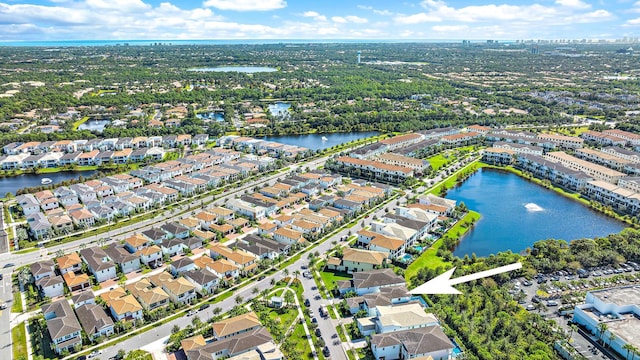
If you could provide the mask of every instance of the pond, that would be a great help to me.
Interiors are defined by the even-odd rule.
[[[276,117],[285,117],[289,115],[289,110],[291,106],[291,104],[282,102],[277,102],[274,104],[270,104],[268,105],[268,109],[271,114]]]
[[[272,136],[263,137],[262,139],[268,141],[276,142],[289,145],[293,145],[310,149],[315,150],[328,148],[355,140],[374,136],[380,134],[375,131],[370,131],[368,132],[354,132],[334,133],[316,134],[294,135]]]
[[[203,112],[205,113],[200,113],[196,114],[196,117],[200,119],[207,120],[212,120],[218,122],[224,122],[224,114],[220,112]]]
[[[25,174],[17,176],[5,177],[0,177],[0,196],[5,197],[9,192],[15,195],[19,189],[41,186],[42,179],[47,178],[52,180],[51,186],[52,185],[58,184],[66,180],[75,179],[79,178],[81,176],[87,178],[93,175],[97,171],[93,170],[86,171],[69,171],[53,173],[39,174]]]
[[[231,72],[250,73],[269,72],[273,72],[278,71],[278,69],[270,67],[246,66],[226,66],[224,67],[214,67],[198,68],[194,68],[188,69],[188,71],[201,72]]]
[[[511,173],[490,169],[481,169],[460,186],[449,190],[446,197],[464,203],[471,210],[479,212],[482,217],[464,237],[454,251],[454,255],[461,257],[475,253],[478,256],[486,256],[508,250],[518,253],[533,245],[536,241],[554,238],[569,241],[576,239],[599,237],[619,232],[625,228],[625,224],[593,210],[579,202],[567,198]]]
[[[101,133],[104,131],[105,127],[111,123],[110,120],[104,120],[90,119],[80,125],[79,124],[78,130],[87,130],[95,132]]]

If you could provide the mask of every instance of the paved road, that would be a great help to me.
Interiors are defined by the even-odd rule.
[[[178,325],[183,328],[190,324],[193,318],[187,316],[157,327],[152,330],[119,343],[104,350],[101,359],[107,359],[117,354],[118,349],[138,349],[153,342],[160,343],[168,338],[174,325]],[[203,311],[196,313],[203,322],[213,317],[213,308],[220,307],[224,313],[232,309],[236,304],[235,297],[240,296],[246,302],[254,297],[253,289],[257,287],[259,291],[271,288],[271,279],[278,281],[284,277],[283,272],[279,271],[238,291],[232,296],[218,303]],[[330,348],[331,354],[331,359],[347,359],[341,346],[332,345],[332,337],[336,332],[335,328],[331,323],[330,319],[322,319],[318,317],[322,337]],[[349,233],[353,234],[362,229],[362,220],[351,228],[344,229],[309,251],[325,254],[333,247],[333,243]],[[319,291],[311,289],[317,285],[312,280],[303,279],[304,296],[312,301],[311,306],[315,314],[319,315],[317,310],[321,303],[313,298]],[[307,252],[300,259],[287,267],[291,275],[297,270],[302,271],[302,267],[308,264]],[[371,214],[379,217],[383,216],[386,208],[393,209],[396,205],[396,199]],[[365,227],[371,222],[367,218]],[[401,198],[401,202],[407,201],[405,198]]]
[[[23,254],[14,254],[8,253],[0,254],[0,271],[7,282],[11,280],[11,269],[38,261],[53,258],[59,250],[67,253],[78,250],[82,244],[96,243],[101,238],[110,238],[112,242],[123,240],[132,233],[146,230],[159,225],[157,217],[126,226],[120,227],[116,224],[111,225],[112,229],[102,234],[63,244]],[[323,157],[304,164],[290,166],[288,171],[258,179],[230,191],[208,206],[210,207],[223,205],[227,200],[244,191],[266,183],[273,184],[277,179],[285,176],[301,167],[307,167],[314,169],[323,164],[328,157]],[[12,300],[11,287],[9,286],[0,292],[1,300],[8,303],[9,309],[2,311],[0,318],[0,349],[11,347],[9,314]],[[192,216],[190,211],[181,215],[177,214],[185,210],[184,206],[164,213],[161,221],[166,222]],[[204,199],[191,202],[188,206],[192,210],[196,211],[201,209],[201,203],[212,201],[215,197],[209,196]]]

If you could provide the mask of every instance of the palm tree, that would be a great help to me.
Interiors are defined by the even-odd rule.
[[[215,307],[213,310],[213,314],[217,316],[218,315],[222,312],[222,308],[218,307]]]
[[[600,340],[604,346],[604,334],[608,329],[608,325],[605,323],[599,323],[597,326],[598,331]]]
[[[300,274],[301,274],[299,270],[295,270],[294,273],[296,280]]]
[[[240,295],[236,296],[235,301],[237,304],[241,304],[242,303],[244,299],[240,296],[238,296]]]
[[[637,350],[634,345],[628,343],[623,346],[623,349],[627,350],[627,354],[626,359],[628,360],[629,356],[629,354],[633,354],[632,360],[635,358],[635,354],[637,353]]]
[[[610,347],[611,347],[611,343],[617,339],[617,336],[615,334],[611,333],[610,334],[608,338],[609,341],[607,346]]]
[[[256,287],[255,286],[252,290],[253,295],[254,294],[257,294],[259,291],[260,290]]]
[[[286,276],[284,277],[288,277],[290,272],[289,272],[288,268],[286,268],[283,270],[283,274]]]

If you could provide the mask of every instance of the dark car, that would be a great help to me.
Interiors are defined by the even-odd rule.
[[[210,304],[204,304],[200,306],[199,310],[202,311],[210,307]]]
[[[3,268],[7,268],[15,266],[15,264],[13,263],[8,263],[4,265]]]
[[[314,317],[311,319],[312,323],[317,323],[318,322],[316,318]]]
[[[304,305],[308,307],[310,306],[310,303],[309,299],[305,299],[304,301]]]
[[[330,353],[329,348],[326,346],[325,346],[322,351],[322,352],[325,357],[329,357]]]
[[[319,337],[321,336],[321,332],[319,328],[316,328],[315,330],[315,334],[318,338]]]
[[[263,280],[267,277],[264,275],[262,275],[258,277],[258,280]]]

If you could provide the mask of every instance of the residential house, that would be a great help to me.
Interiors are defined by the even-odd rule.
[[[219,282],[219,277],[212,272],[206,269],[193,269],[195,270],[190,270],[183,273],[184,278],[191,282],[195,287],[197,292],[203,296],[213,293]]]
[[[349,280],[338,281],[338,287],[341,294],[351,291],[355,291],[357,295],[361,296],[367,294],[380,292],[381,289],[386,287],[405,286],[405,279],[394,273],[393,269],[385,268],[385,269],[357,272],[353,273],[353,278]]]
[[[82,261],[80,257],[76,252],[72,252],[67,255],[62,256],[55,259],[59,270],[62,275],[68,272],[77,272],[81,271],[82,265]]]
[[[31,273],[35,281],[37,281],[43,278],[55,276],[55,265],[53,260],[42,260],[31,264],[30,267]]]
[[[103,282],[107,280],[116,278],[117,276],[115,263],[113,262],[102,248],[98,247],[91,247],[80,250],[80,256],[87,265],[89,270],[94,276],[97,282]]]
[[[153,310],[169,304],[170,300],[170,296],[159,286],[154,286],[148,279],[142,279],[138,281],[127,285],[126,287],[129,292],[137,299],[144,309],[149,310]]]
[[[86,304],[76,308],[76,313],[84,331],[90,339],[94,340],[100,337],[107,337],[114,334],[114,325],[113,321],[106,313],[102,306],[95,304]]]
[[[382,334],[373,334],[371,338],[371,348],[375,359],[393,360],[421,358],[446,359],[452,359],[455,346],[438,325],[412,329]]]
[[[195,270],[197,267],[193,260],[188,257],[183,257],[174,261],[173,261],[169,267],[169,270],[173,276],[178,276],[183,273],[188,271]]]
[[[39,289],[43,296],[50,298],[53,298],[64,295],[64,281],[62,277],[63,276],[55,275],[54,276],[44,277],[37,280],[35,282],[36,287]]]
[[[327,261],[327,268],[331,270],[342,271],[350,273],[366,271],[370,271],[376,268],[380,268],[385,263],[387,258],[387,254],[383,252],[350,248],[345,248],[343,251],[343,256],[341,259],[333,257],[329,257]]]
[[[163,272],[152,276],[149,279],[151,283],[162,288],[170,297],[172,301],[176,303],[189,304],[196,298],[195,286],[183,277],[179,277],[174,279],[172,275],[166,272]]]
[[[290,245],[305,242],[305,239],[302,232],[292,229],[284,227],[281,227],[274,232],[273,235],[274,240],[287,245]]]
[[[126,274],[134,272],[140,270],[141,266],[140,258],[133,252],[127,251],[128,249],[124,246],[114,243],[110,243],[104,251],[114,262],[118,267],[122,273]]]
[[[218,321],[212,324],[213,332],[213,336],[216,340],[220,340],[231,337],[260,328],[262,325],[256,313],[252,311],[241,315]]]
[[[122,295],[121,297],[105,300],[113,318],[117,321],[143,320],[143,308],[133,295]]]
[[[63,273],[62,277],[68,288],[71,292],[80,291],[91,288],[91,283],[90,279],[88,275],[83,273],[77,274],[73,272],[68,272],[64,274]]]
[[[76,346],[82,346],[81,326],[67,299],[61,299],[50,304],[42,305],[42,312],[47,323],[47,327],[52,343],[53,350],[60,355],[64,350],[73,351]]]

